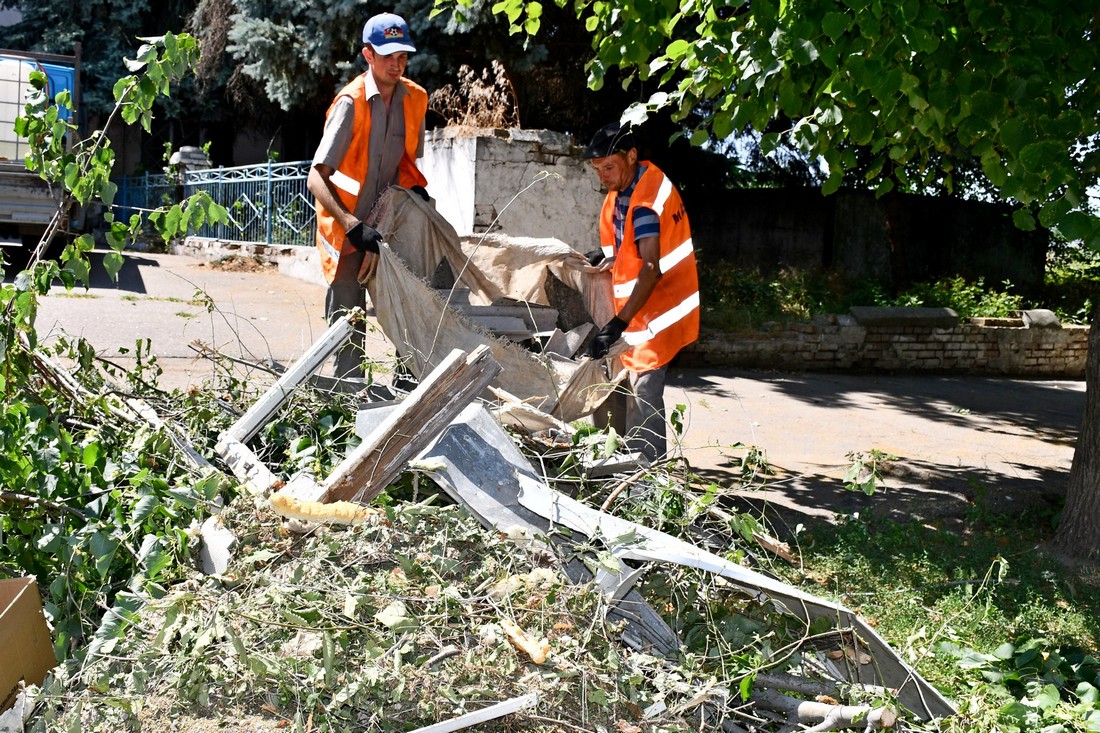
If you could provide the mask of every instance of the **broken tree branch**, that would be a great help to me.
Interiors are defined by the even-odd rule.
[[[87,520],[87,516],[81,511],[73,507],[39,497],[4,491],[0,491],[0,502],[6,502],[15,503],[24,506],[38,505],[50,509],[61,511],[82,520]]]

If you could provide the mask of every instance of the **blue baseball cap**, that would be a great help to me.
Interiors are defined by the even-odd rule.
[[[396,14],[388,13],[383,13],[371,17],[366,23],[363,30],[363,44],[371,46],[376,53],[387,56],[400,51],[415,52],[416,48],[412,43],[411,37],[405,20]]]

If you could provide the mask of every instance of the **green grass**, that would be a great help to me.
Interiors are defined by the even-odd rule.
[[[1053,530],[1050,512],[1030,511],[1017,516],[989,516],[976,512],[957,529],[943,529],[917,522],[899,523],[850,518],[836,525],[819,525],[801,535],[801,569],[776,570],[787,580],[816,594],[832,597],[861,614],[911,665],[960,707],[960,715],[944,723],[945,731],[1032,730],[1091,731],[1100,727],[1100,706],[1089,700],[1100,686],[1100,662],[1080,650],[1100,650],[1100,577],[1095,572],[1078,574],[1038,549]],[[1045,701],[1041,694],[1048,684],[1051,698]]]

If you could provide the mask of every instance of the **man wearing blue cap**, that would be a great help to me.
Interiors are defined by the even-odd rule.
[[[326,115],[325,132],[313,159],[306,186],[315,197],[318,225],[316,236],[324,275],[329,285],[326,297],[326,318],[331,322],[353,307],[365,308],[364,286],[376,269],[381,234],[364,222],[381,193],[394,183],[412,190],[428,201],[427,180],[415,164],[423,151],[428,96],[425,90],[404,76],[409,53],[416,52],[406,22],[394,13],[381,13],[370,18],[364,26],[362,54],[370,69],[352,80],[337,94]],[[335,374],[339,377],[362,377],[363,332],[359,330],[337,354]]]

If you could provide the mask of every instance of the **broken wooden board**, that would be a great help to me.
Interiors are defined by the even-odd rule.
[[[339,464],[323,483],[321,502],[344,500],[367,504],[403,471],[407,462],[423,450],[462,410],[483,391],[502,369],[494,359],[488,346],[480,345],[468,356],[460,350],[455,350],[389,415],[385,421]]]

